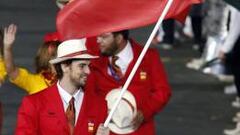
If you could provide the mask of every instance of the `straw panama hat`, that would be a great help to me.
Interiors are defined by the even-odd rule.
[[[137,114],[137,107],[135,99],[131,92],[127,91],[126,91],[123,96],[116,110],[113,115],[112,120],[109,124],[108,127],[112,132],[119,134],[128,134],[133,132],[136,130],[134,126],[131,124],[133,119],[134,119]],[[121,89],[113,89],[107,94],[105,99],[106,99],[108,108],[110,111],[113,106],[118,97],[119,97]]]
[[[57,52],[57,56],[56,58],[49,61],[52,64],[56,64],[61,62],[64,61],[71,59],[91,59],[98,58],[98,56],[94,56],[90,54],[87,50],[86,46],[85,45],[86,39],[74,39],[72,40],[68,40],[61,43],[58,47]]]

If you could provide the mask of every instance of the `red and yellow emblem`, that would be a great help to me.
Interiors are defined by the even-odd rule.
[[[89,121],[88,124],[88,131],[89,133],[93,133],[95,129],[94,124],[92,121]]]
[[[140,74],[140,80],[146,80],[147,78],[147,73],[145,71],[141,71]]]

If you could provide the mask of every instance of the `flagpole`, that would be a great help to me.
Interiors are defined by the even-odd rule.
[[[132,70],[123,87],[121,90],[119,97],[118,97],[113,106],[107,118],[104,123],[104,127],[107,127],[110,121],[111,120],[114,113],[121,100],[124,93],[127,89],[138,68],[149,47],[160,26],[165,17],[173,2],[173,0],[168,0],[167,4],[166,5],[153,30],[144,47],[139,57]]]

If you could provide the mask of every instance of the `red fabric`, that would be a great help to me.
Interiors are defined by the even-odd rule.
[[[100,52],[97,42],[97,38],[95,37],[89,37],[88,39],[87,37],[86,44],[87,50],[88,50],[90,54],[95,55],[96,55],[96,56],[100,54]]]
[[[129,91],[133,94],[136,99],[137,104],[137,108],[143,112],[145,120],[142,126],[135,132],[130,135],[154,135],[155,130],[154,127],[153,116],[155,115],[165,106],[169,99],[171,94],[170,88],[165,74],[164,68],[161,62],[158,54],[156,50],[149,49],[145,56],[128,88]],[[128,67],[127,71],[123,79],[118,82],[113,77],[109,75],[107,71],[109,60],[107,57],[101,57],[98,59],[92,61],[91,73],[87,85],[87,90],[91,89],[94,89],[103,103],[100,108],[102,108],[100,112],[105,112],[105,119],[107,116],[107,108],[105,98],[106,94],[113,89],[123,86],[133,67],[139,55],[143,48],[132,41],[131,42],[133,48],[134,56],[133,60]]]
[[[59,33],[57,32],[51,32],[53,33],[49,33],[45,34],[44,39],[45,44],[46,43],[49,42],[58,41],[62,41],[62,38],[61,38]]]
[[[64,111],[63,104],[57,89],[57,85],[54,85],[36,94],[31,95],[24,97],[18,113],[17,125],[15,135],[70,135],[66,116]],[[77,123],[74,130],[74,135],[92,135],[96,130],[100,120],[100,114],[99,110],[96,105],[95,98],[89,93],[85,92],[83,101],[80,113],[78,117]]]
[[[107,32],[120,31],[120,30],[129,29],[135,28],[151,24],[157,21],[163,10],[168,0],[77,0],[70,3],[63,8],[59,13],[57,17],[57,28],[58,32],[62,35],[65,40],[68,39],[79,38],[99,35],[99,34]],[[199,3],[202,0],[174,0],[174,1],[166,17],[164,18],[175,18],[181,21],[185,20],[186,15],[191,4]]]

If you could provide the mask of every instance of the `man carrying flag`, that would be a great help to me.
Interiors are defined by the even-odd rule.
[[[161,62],[158,54],[156,50],[150,49],[145,56],[132,81],[128,88],[128,92],[134,97],[133,101],[123,98],[124,102],[125,100],[132,109],[134,113],[136,109],[136,115],[131,115],[131,113],[125,114],[126,111],[122,112],[121,109],[124,110],[126,106],[122,106],[122,108],[118,108],[119,112],[113,116],[113,120],[109,125],[112,134],[122,134],[141,135],[154,135],[155,131],[153,118],[167,103],[170,97],[171,93],[170,89],[163,66]],[[107,108],[111,110],[111,106],[105,100],[106,95],[114,89],[119,88],[123,86],[133,67],[142,49],[140,45],[134,41],[129,39],[127,30],[123,31],[110,33],[105,33],[97,37],[97,41],[102,55],[101,55],[100,59],[93,61],[91,73],[88,84],[89,84],[87,89],[93,88],[103,102],[100,112],[105,112],[107,117]],[[126,119],[131,120],[128,124],[124,124]],[[133,103],[136,102],[136,107]]]

